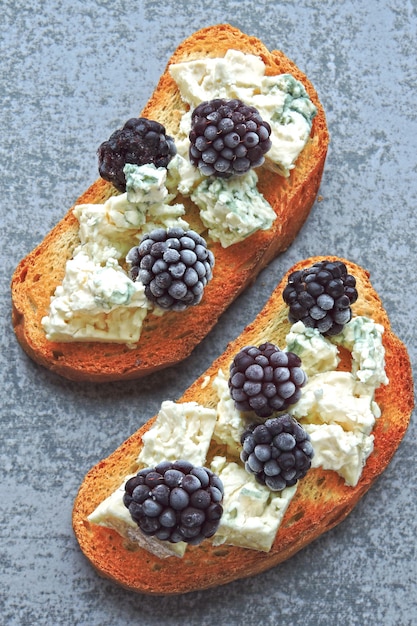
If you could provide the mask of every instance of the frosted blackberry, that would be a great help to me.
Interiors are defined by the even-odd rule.
[[[267,486],[273,491],[280,491],[286,487],[294,485],[300,478],[304,477],[310,467],[314,452],[309,435],[295,419],[287,413],[280,416],[269,419],[263,424],[253,424],[243,434],[241,438],[242,448],[240,456],[245,465],[245,469],[250,473],[255,475],[258,482]]]
[[[122,193],[126,190],[126,181],[123,169],[126,163],[140,165],[151,163],[158,167],[166,167],[171,159],[176,153],[175,144],[173,138],[167,135],[163,125],[155,121],[144,118],[131,118],[125,124],[122,129],[116,130],[107,141],[103,142],[98,149],[99,172],[101,177],[110,182]]]
[[[145,295],[151,301],[164,309],[181,310],[197,304],[201,301],[205,286],[212,277],[212,271],[214,264],[214,255],[207,247],[206,240],[193,230],[185,231],[179,228],[156,229],[144,235],[139,245],[130,250],[126,258],[129,268],[129,274],[132,280],[140,280],[145,286]]]
[[[194,466],[187,461],[181,460],[175,462],[163,461],[154,468],[148,468],[141,470],[133,477],[126,482],[123,501],[133,519],[144,533],[174,543],[181,541],[195,545],[214,534],[218,528],[223,511],[222,503],[223,497],[223,484],[217,475],[207,468]]]
[[[289,276],[288,283],[283,292],[283,299],[289,307],[289,320],[293,323],[301,320],[306,326],[316,328],[324,335],[332,336],[340,333],[345,325],[352,317],[351,305],[358,299],[355,276],[349,275],[345,264],[340,261],[324,261],[315,264],[310,268],[296,271]]]
[[[256,108],[246,105],[239,100],[215,99],[199,104],[192,113],[191,130],[189,134],[190,144],[189,154],[191,163],[198,168],[203,175],[208,176],[229,177],[233,175],[242,175],[252,168],[260,166],[264,161],[264,155],[271,147],[270,135],[271,131],[270,125],[262,119]]]
[[[241,411],[253,411],[260,417],[266,418],[276,411],[283,411],[300,399],[301,389],[307,381],[306,375],[301,366],[301,360],[295,353],[282,351],[272,343],[267,342],[258,347],[252,346],[246,346],[235,356],[230,368],[230,375],[228,383],[231,396],[235,403],[236,408]]]

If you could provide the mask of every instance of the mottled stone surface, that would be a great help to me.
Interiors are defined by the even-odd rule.
[[[1,307],[1,469],[0,622],[12,626],[84,624],[91,626],[194,624],[199,625],[278,624],[410,626],[417,623],[415,419],[391,465],[346,521],[284,564],[255,578],[239,581],[219,589],[166,598],[140,597],[98,577],[80,552],[71,527],[72,502],[85,472],[157,411],[163,399],[175,399],[259,310],[285,270],[303,257],[326,253],[347,257],[369,269],[396,331],[407,345],[416,367],[416,298],[417,112],[416,1],[316,1],[254,2],[247,0],[217,2],[96,0],[35,0],[31,3],[2,0],[0,45],[1,109]],[[17,345],[11,326],[9,283],[14,267],[41,239],[96,176],[96,147],[120,124],[142,109],[175,46],[197,28],[227,21],[283,51],[308,73],[325,106],[332,139],[318,203],[293,246],[264,271],[257,282],[233,305],[197,351],[179,367],[150,377],[145,386],[135,382],[104,385],[75,384],[59,378],[31,362]]]

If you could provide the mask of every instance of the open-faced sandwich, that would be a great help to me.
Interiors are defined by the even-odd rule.
[[[286,275],[258,316],[178,401],[163,401],[160,411],[108,457],[89,470],[79,490],[73,509],[73,527],[82,551],[99,573],[134,591],[156,594],[178,594],[219,585],[267,570],[285,560],[344,519],[387,466],[406,431],[414,404],[412,372],[406,348],[393,332],[385,311],[365,269],[337,257],[315,257],[299,263]]]
[[[104,381],[137,378],[183,360],[214,326],[222,312],[273,258],[288,247],[307,218],[318,191],[327,152],[328,134],[324,112],[311,81],[280,51],[268,51],[260,41],[228,25],[216,25],[194,33],[178,47],[140,117],[127,120],[98,149],[100,178],[82,195],[45,239],[19,263],[12,280],[13,324],[19,342],[30,357],[51,370],[72,380]]]

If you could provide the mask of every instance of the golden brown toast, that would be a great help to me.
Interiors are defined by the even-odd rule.
[[[149,430],[155,419],[151,419],[109,456],[93,467],[85,477],[75,501],[73,512],[73,527],[81,549],[99,573],[134,591],[152,594],[178,594],[220,585],[264,571],[289,558],[299,550],[344,519],[387,466],[406,431],[414,404],[412,375],[410,361],[405,346],[392,331],[388,317],[377,294],[370,283],[368,272],[353,263],[344,260],[348,270],[357,279],[358,299],[352,306],[353,314],[367,316],[384,327],[383,341],[387,375],[390,383],[377,389],[375,398],[381,410],[374,429],[374,450],[368,458],[358,483],[355,487],[347,486],[337,472],[313,468],[299,481],[297,491],[286,512],[270,553],[226,545],[214,547],[208,539],[198,546],[189,546],[183,558],[172,557],[161,559],[143,549],[128,543],[112,529],[88,523],[87,517],[100,503],[122,484],[126,476],[137,471],[136,460],[144,433]],[[216,407],[217,398],[213,386],[207,382],[215,377],[220,367],[226,373],[234,356],[245,345],[259,345],[265,341],[271,341],[279,346],[283,345],[290,326],[287,316],[288,310],[282,299],[282,294],[290,272],[310,266],[324,257],[314,257],[299,263],[289,271],[254,321],[231,343],[223,354],[191,385],[178,402],[196,401],[204,406]]]
[[[137,378],[180,361],[186,358],[216,323],[220,315],[270,261],[290,245],[307,218],[318,191],[326,156],[329,138],[324,112],[315,90],[305,75],[280,51],[268,51],[258,39],[251,37],[228,25],[217,25],[196,32],[181,44],[171,58],[154,93],[142,112],[143,116],[156,120],[163,124],[170,135],[178,126],[180,118],[186,106],[182,101],[175,83],[168,72],[170,64],[206,57],[222,57],[230,48],[260,56],[266,65],[268,75],[290,73],[304,85],[318,112],[314,119],[310,138],[288,179],[274,173],[263,166],[256,170],[259,177],[258,187],[278,215],[270,230],[256,232],[247,240],[223,249],[219,243],[208,242],[215,256],[216,262],[213,278],[207,286],[201,304],[181,312],[170,312],[161,317],[147,315],[138,346],[133,349],[123,344],[91,342],[58,343],[47,340],[40,321],[47,314],[51,296],[63,279],[66,263],[79,243],[77,220],[73,213],[73,207],[37,247],[20,262],[12,278],[13,324],[18,341],[29,356],[42,365],[69,379],[101,382],[113,380]],[[109,183],[99,178],[74,204],[102,203],[117,190]]]

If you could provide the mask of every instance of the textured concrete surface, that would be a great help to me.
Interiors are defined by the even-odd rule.
[[[95,0],[35,0],[31,3],[1,0],[1,21],[1,207],[1,430],[0,623],[14,626],[87,624],[91,626],[190,624],[219,624],[363,625],[410,626],[417,623],[415,419],[389,468],[346,521],[286,563],[262,575],[221,588],[180,597],[155,598],[136,595],[98,577],[81,554],[71,529],[71,505],[85,472],[157,411],[163,399],[175,399],[259,310],[285,270],[303,257],[330,252],[354,260],[369,269],[397,332],[408,347],[415,367],[417,363],[415,323],[416,299],[417,112],[416,0],[363,2],[298,0],[277,2],[227,1],[218,2]],[[96,178],[96,148],[116,127],[141,110],[173,50],[181,40],[200,27],[227,21],[263,40],[269,48],[280,48],[310,75],[326,108],[332,139],[320,194],[322,198],[291,248],[264,271],[257,282],[229,310],[203,344],[182,366],[151,377],[143,384],[78,385],[56,377],[29,360],[17,344],[11,327],[9,282],[16,263],[37,244],[85,188]]]

